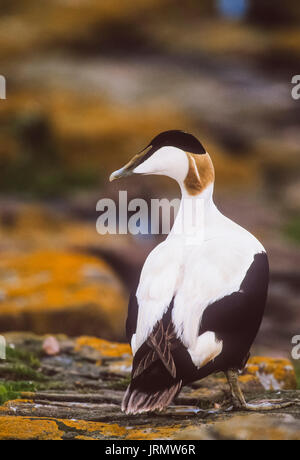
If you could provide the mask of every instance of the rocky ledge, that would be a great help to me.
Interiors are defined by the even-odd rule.
[[[128,416],[119,411],[123,393],[129,381],[131,359],[130,346],[90,337],[69,338],[65,336],[38,336],[28,333],[10,333],[5,335],[7,344],[6,359],[0,362],[0,439],[113,439],[117,440],[140,439],[284,439],[300,439],[300,407],[296,404],[284,410],[265,413],[252,413],[225,411],[230,405],[230,395],[223,375],[215,375],[183,389],[176,402],[178,406],[196,406],[197,410],[177,408],[165,413],[134,416]],[[240,380],[247,399],[251,401],[266,398],[300,399],[294,370],[290,360],[254,357],[249,362]]]

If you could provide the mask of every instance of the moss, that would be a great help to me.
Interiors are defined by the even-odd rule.
[[[22,392],[26,391],[30,391],[30,392],[38,390],[37,389],[37,385],[32,383],[30,383],[23,381],[14,382],[12,381],[7,381],[5,382],[0,382],[0,403],[1,405],[5,403],[6,401],[20,398]]]
[[[59,382],[48,381],[44,382],[38,381],[40,382],[35,381],[19,380],[15,381],[9,380],[3,381],[3,379],[0,383],[0,406],[5,402],[13,399],[17,399],[21,397],[27,397],[33,393],[39,391],[59,390],[63,390],[65,387],[63,383]]]
[[[283,232],[286,237],[292,241],[296,243],[300,244],[300,217],[296,217],[292,219],[283,227]]]
[[[300,389],[300,362],[298,361],[293,361],[293,363],[296,375],[297,384],[297,388]]]
[[[36,369],[40,367],[40,362],[37,356],[33,353],[19,348],[14,348],[10,346],[6,347],[6,361],[13,363],[21,362],[28,365],[28,366],[34,368],[32,369]]]
[[[125,391],[131,380],[131,378],[129,377],[127,378],[121,379],[117,381],[112,381],[107,384],[107,388],[114,390]]]
[[[40,366],[40,362],[37,356],[33,353],[23,349],[17,348],[13,348],[8,346],[6,349],[6,359],[4,363],[0,365],[0,377],[4,379],[11,380],[21,381],[28,380],[39,381],[41,382],[46,380],[46,377],[41,373],[38,370]]]
[[[22,363],[18,363],[14,364],[9,364],[0,366],[0,377],[2,378],[14,380],[21,380],[25,379],[39,381],[45,381],[46,377],[41,373],[27,365]]]

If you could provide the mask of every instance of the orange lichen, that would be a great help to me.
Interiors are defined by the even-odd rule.
[[[150,425],[147,425],[142,428],[138,429],[127,430],[127,433],[125,437],[126,440],[157,440],[174,439],[175,434],[176,434],[182,429],[182,425],[176,425],[168,427],[169,426],[161,427],[154,427]]]
[[[96,441],[96,439],[94,438],[82,435],[78,435],[77,437],[76,435],[74,439],[77,440],[83,440],[87,441],[94,440]]]
[[[87,435],[98,434],[108,437],[114,437],[129,440],[137,440],[146,439],[150,440],[159,439],[172,439],[172,436],[182,428],[182,425],[176,425],[169,427],[154,427],[150,425],[146,425],[141,428],[129,427],[124,427],[117,424],[112,424],[97,422],[93,422],[78,420],[79,421],[59,420],[67,427],[80,431],[84,431]]]
[[[15,406],[23,404],[31,403],[34,401],[31,399],[23,399],[19,398],[21,399],[16,399],[8,401],[6,401],[3,405],[4,409],[5,407],[9,407],[12,403]]]
[[[15,399],[7,401],[1,406],[0,407],[0,412],[2,412],[6,415],[10,414],[13,415],[17,413],[18,411],[22,410],[22,407],[27,404],[30,404],[30,413],[34,414],[36,410],[36,409],[33,404],[33,400],[31,399],[23,399],[19,398],[21,399]]]
[[[258,378],[254,375],[246,374],[245,375],[241,375],[239,376],[239,380],[240,382],[245,384],[251,382],[258,382]]]
[[[80,254],[63,252],[40,251],[22,256],[7,256],[0,261],[0,270],[9,272],[13,271],[16,278],[14,283],[4,278],[1,283],[2,287],[6,294],[7,299],[1,306],[2,311],[9,309],[10,305],[21,300],[25,301],[18,304],[20,309],[38,309],[43,305],[47,308],[59,308],[63,303],[64,305],[73,304],[95,302],[95,295],[102,295],[105,297],[110,294],[111,287],[101,282],[101,276],[104,278],[113,278],[112,273],[107,264],[100,260]],[[92,278],[85,274],[85,270],[90,272],[94,271],[96,276],[98,275],[100,279],[95,283]],[[111,309],[116,307],[116,305],[107,306],[105,300],[102,307]],[[30,296],[30,302],[25,300]]]
[[[265,376],[269,376],[273,378],[276,385],[283,389],[296,389],[297,385],[295,372],[291,362],[287,359],[278,358],[258,357],[252,357],[249,361],[246,367],[246,373],[255,376],[260,380]],[[272,387],[272,381],[270,384],[270,389],[277,389]]]
[[[72,420],[67,420],[63,419],[65,420],[60,420],[64,425],[70,428],[74,428],[75,430],[82,431],[86,433],[98,433],[106,436],[117,437],[123,437],[126,433],[126,428],[122,427],[117,424],[113,424],[98,422],[94,422],[79,420],[76,421]]]
[[[126,356],[131,355],[131,347],[127,344],[112,342],[94,337],[82,336],[78,338],[77,337],[76,342],[75,351],[78,351],[84,347],[88,347],[92,348],[100,353],[103,357],[107,356],[108,357],[114,357],[114,358]]]
[[[59,312],[74,311],[79,314],[93,316],[103,322],[104,327],[114,335],[118,335],[123,328],[125,305],[125,299],[121,284],[107,264],[103,261],[90,256],[64,251],[36,251],[28,254],[20,255],[6,254],[0,261],[0,273],[1,289],[4,294],[4,299],[1,303],[0,316],[16,321],[18,329],[21,325],[18,321],[22,322],[23,314],[30,315],[31,321],[31,328],[35,331],[40,333],[47,332],[47,325],[52,327],[51,320]],[[58,321],[54,318],[52,322]]]
[[[30,417],[24,417],[18,416],[14,417],[4,416],[0,416],[0,440],[12,440],[16,439],[21,440],[59,440],[62,438],[63,432],[59,430],[57,424],[54,420],[38,419]]]

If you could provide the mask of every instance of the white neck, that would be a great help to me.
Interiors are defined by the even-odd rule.
[[[174,237],[181,238],[188,245],[199,244],[205,240],[215,237],[219,231],[218,225],[220,221],[226,219],[219,211],[215,205],[213,199],[213,195],[214,185],[212,184],[201,193],[195,196],[189,195],[184,186],[181,186],[181,191],[182,195],[180,207],[172,229],[168,238],[172,238]]]

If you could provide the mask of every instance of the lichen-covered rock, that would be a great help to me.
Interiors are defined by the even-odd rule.
[[[187,428],[182,432],[175,435],[175,439],[194,440],[240,440],[300,440],[300,420],[290,414],[284,414],[276,413],[271,416],[266,414],[252,414],[234,415],[223,420],[213,422],[209,424],[196,427]]]
[[[182,435],[187,428],[179,422],[170,426],[158,425],[154,426],[148,423],[140,426],[123,426],[116,423],[109,423],[62,419],[56,418],[44,420],[38,417],[34,417],[18,416],[14,417],[0,416],[0,440],[56,440],[69,439],[96,440],[114,439],[117,440],[155,440],[174,439],[174,437]]]
[[[277,359],[265,357],[252,357],[249,361],[246,366],[244,377],[256,377],[265,390],[282,390],[295,389],[297,388],[297,384],[295,372],[291,362],[286,359]]]
[[[43,420],[31,418],[15,417],[4,417],[6,416],[0,418],[0,440],[12,440],[16,439],[21,440],[60,440],[63,434],[63,433],[58,427],[56,421],[52,420]]]
[[[155,133],[167,128],[172,124],[178,126],[187,124],[187,117],[177,109],[176,104],[162,103],[159,113],[150,101],[145,101],[142,113],[140,108],[131,105],[125,108],[112,104],[101,97],[100,91],[78,95],[78,91],[65,90],[65,82],[55,88],[36,88],[33,92],[26,88],[14,92],[0,108],[0,117],[1,125],[6,126],[4,137],[5,146],[0,147],[0,155],[2,159],[3,176],[0,188],[14,192],[25,190],[36,195],[59,196],[69,190],[80,189],[92,186],[97,187],[101,179],[108,178],[111,171],[127,161],[129,153],[136,151]],[[31,133],[39,130],[42,140],[35,145],[30,145],[30,155],[27,154],[26,139],[34,137]],[[43,75],[42,80],[48,81],[49,75],[47,71],[47,76]],[[81,161],[83,150],[85,161]],[[18,128],[13,130],[12,125]]]
[[[77,338],[75,342],[75,351],[82,351],[87,348],[94,351],[99,353],[99,358],[126,358],[131,356],[131,349],[128,344],[112,342],[94,337],[88,336],[82,336]]]
[[[249,360],[243,372],[239,377],[240,384],[243,391],[247,396],[256,393],[260,393],[264,391],[281,390],[293,390],[297,388],[297,384],[295,371],[291,362],[286,359],[280,359],[265,357],[252,357]],[[227,388],[226,377],[222,374],[210,376],[205,379],[192,384],[190,391],[183,391],[179,396],[179,401],[183,404],[200,404],[203,408],[211,406],[212,400],[218,404],[222,402],[226,396]]]
[[[159,414],[129,416],[121,412],[120,407],[124,392],[129,382],[132,359],[129,345],[88,336],[73,338],[62,335],[53,337],[59,346],[58,354],[50,355],[43,348],[46,336],[38,336],[31,333],[12,333],[5,334],[7,345],[7,360],[0,362],[0,416],[0,439],[150,439],[300,439],[299,408],[297,404],[283,410],[267,414],[249,415],[244,412],[225,411],[231,406],[229,387],[221,374],[211,376],[184,388],[175,402],[176,407]],[[270,398],[277,399],[279,394],[285,400],[300,400],[299,391],[294,391],[294,373],[290,361],[267,358],[254,357],[249,362],[244,374],[239,377],[248,401]],[[272,382],[278,382],[284,390],[268,391],[264,388],[265,373]]]
[[[2,330],[28,330],[39,333],[66,333],[72,335],[78,334],[82,330],[93,330],[93,334],[109,338],[118,338],[123,336],[125,309],[125,295],[121,284],[113,272],[106,263],[98,259],[74,252],[54,251],[37,251],[20,255],[8,254],[0,259],[0,275],[2,299],[0,306],[0,318]]]

